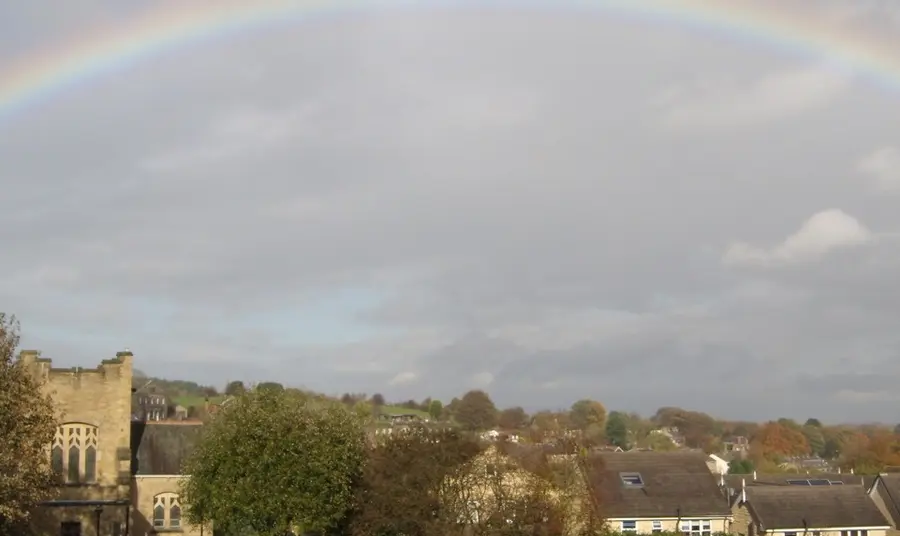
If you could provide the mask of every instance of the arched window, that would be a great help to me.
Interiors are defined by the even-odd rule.
[[[176,529],[181,527],[181,509],[179,497],[176,493],[167,492],[154,496],[153,519],[153,525],[155,528]]]
[[[83,423],[65,423],[58,427],[51,449],[51,465],[55,473],[65,478],[66,483],[93,483],[97,481],[97,464],[98,432],[97,427]]]

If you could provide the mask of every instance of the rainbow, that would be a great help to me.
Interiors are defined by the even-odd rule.
[[[339,15],[346,12],[387,9],[393,7],[419,8],[457,6],[523,6],[556,9],[568,7],[633,16],[638,19],[691,26],[833,61],[894,88],[900,87],[900,57],[898,43],[863,33],[848,33],[823,20],[813,20],[785,7],[764,7],[754,0],[566,0],[455,2],[432,0],[212,0],[202,3],[187,1],[171,3],[142,14],[129,23],[108,31],[101,31],[22,58],[0,72],[0,120],[72,87],[170,50],[203,40],[218,38],[275,24],[298,23],[320,15]]]

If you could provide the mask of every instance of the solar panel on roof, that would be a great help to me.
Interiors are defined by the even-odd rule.
[[[805,479],[788,479],[787,482],[790,485],[802,485],[806,486],[811,485],[810,481]]]
[[[809,485],[818,486],[826,485],[830,485],[830,481],[826,479],[811,479],[808,481]]]

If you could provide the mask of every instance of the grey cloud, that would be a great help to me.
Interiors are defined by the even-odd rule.
[[[744,84],[717,86],[716,102],[744,102],[774,81],[819,80],[818,60],[781,57],[777,49],[716,41],[677,25],[656,26],[563,10],[433,10],[374,13],[254,32],[183,48],[121,69],[59,95],[0,125],[1,239],[7,254],[0,285],[4,308],[21,314],[29,344],[68,364],[87,364],[129,345],[146,372],[213,382],[267,376],[329,392],[381,391],[390,397],[454,396],[483,380],[500,403],[563,408],[580,396],[596,396],[609,406],[651,412],[658,405],[683,405],[739,417],[892,418],[877,401],[847,403],[815,394],[808,383],[852,373],[900,374],[889,362],[896,349],[896,248],[890,239],[828,254],[806,264],[769,270],[723,265],[720,256],[735,240],[766,249],[781,242],[813,214],[837,206],[879,237],[900,227],[894,198],[872,197],[857,166],[861,156],[898,139],[900,118],[892,96],[858,78],[837,81],[824,96],[817,84],[798,83],[782,114],[753,113],[754,129],[705,119],[706,128],[687,131],[659,129],[666,113],[655,99],[670,87],[702,88],[701,80],[741,80]],[[53,23],[38,23],[22,17],[37,36],[52,33]],[[695,120],[723,108],[702,106],[683,118]]]

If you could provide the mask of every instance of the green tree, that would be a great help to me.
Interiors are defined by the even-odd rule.
[[[268,390],[278,392],[283,392],[284,388],[282,384],[275,382],[261,382],[256,386],[257,390],[263,391]]]
[[[184,480],[181,492],[185,500],[187,518],[192,524],[214,519],[218,528],[228,531],[253,530],[264,536],[282,535],[288,528],[299,528],[305,531],[329,531],[339,526],[352,504],[355,482],[360,474],[365,457],[365,435],[360,418],[342,405],[331,403],[305,402],[284,392],[258,390],[244,394],[225,406],[204,428],[201,440],[182,470],[192,478]]]
[[[751,474],[754,470],[754,466],[751,460],[747,459],[735,459],[729,462],[728,470],[729,474]]]
[[[486,430],[496,425],[497,417],[497,411],[496,407],[488,394],[481,390],[473,390],[466,393],[460,400],[455,412],[455,417],[457,421],[464,429],[471,430]]]
[[[376,407],[380,407],[385,405],[386,404],[385,399],[383,395],[379,393],[375,393],[371,398],[371,404]]]
[[[238,396],[244,393],[246,389],[242,381],[230,381],[226,386],[224,393],[229,396]]]
[[[822,424],[818,419],[814,418],[808,418],[803,426],[810,427],[822,428]]]
[[[630,446],[629,442],[628,417],[620,411],[614,411],[609,414],[606,425],[606,438],[611,444],[627,450]]]
[[[582,399],[573,404],[570,411],[570,421],[572,426],[579,430],[586,430],[592,426],[600,428],[601,430],[605,429],[607,417],[607,413],[605,407],[599,402],[588,399]]]
[[[810,452],[817,456],[822,456],[825,451],[825,438],[820,427],[807,425],[802,427],[801,431],[806,438],[810,448]]]
[[[15,318],[0,313],[0,476],[0,524],[0,534],[22,534],[22,526],[37,503],[51,497],[54,478],[47,450],[53,439],[57,424],[52,401],[22,361],[14,357],[19,340],[19,326]]]
[[[441,401],[434,399],[436,400],[431,400],[427,410],[432,420],[438,421],[441,419],[443,412],[443,405]]]

